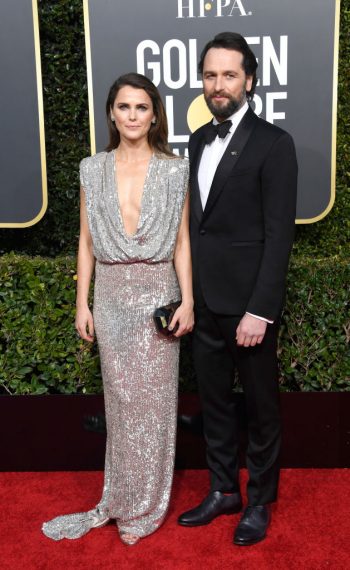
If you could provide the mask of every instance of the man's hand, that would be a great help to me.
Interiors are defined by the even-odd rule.
[[[242,318],[237,328],[236,333],[236,337],[237,345],[247,347],[254,346],[262,343],[266,330],[267,326],[267,322],[260,319],[254,317],[246,313]]]

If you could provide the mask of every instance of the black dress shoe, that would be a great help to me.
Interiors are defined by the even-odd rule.
[[[266,532],[271,519],[269,506],[264,505],[262,506],[247,506],[238,525],[234,535],[234,544],[239,545],[252,545],[258,543],[266,537]]]
[[[237,513],[241,511],[242,505],[241,496],[239,492],[227,495],[219,491],[214,491],[209,494],[199,506],[182,514],[178,519],[178,523],[183,526],[198,526],[207,524],[220,515]]]

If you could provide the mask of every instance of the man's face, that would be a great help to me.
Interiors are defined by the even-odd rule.
[[[252,84],[252,76],[247,76],[242,66],[243,56],[240,52],[222,48],[210,48],[207,53],[204,60],[203,71],[203,85],[204,97],[210,111],[219,121],[223,121],[233,114],[243,105],[246,100],[246,91],[250,91]]]

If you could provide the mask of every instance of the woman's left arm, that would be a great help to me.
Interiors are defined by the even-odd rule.
[[[174,336],[179,337],[192,331],[194,325],[193,304],[192,275],[191,255],[189,233],[189,193],[187,193],[185,200],[182,216],[175,247],[174,258],[174,264],[181,291],[182,301],[180,306],[175,313],[169,327],[170,330],[178,323],[179,327]]]

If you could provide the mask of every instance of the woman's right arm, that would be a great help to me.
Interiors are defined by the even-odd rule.
[[[90,284],[95,264],[95,260],[93,252],[92,241],[88,225],[84,190],[81,187],[80,194],[80,231],[78,255],[77,268],[77,290],[75,327],[81,338],[90,342],[94,341],[94,330],[93,317],[88,305],[88,297]]]

